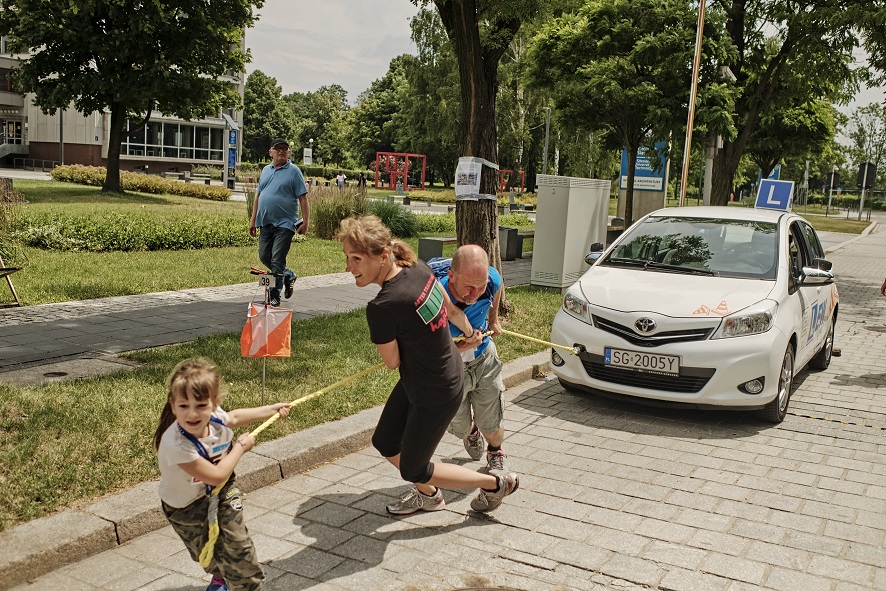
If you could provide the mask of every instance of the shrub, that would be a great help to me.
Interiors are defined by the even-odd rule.
[[[336,187],[312,187],[309,193],[310,223],[316,236],[325,239],[333,239],[341,220],[353,215],[357,216],[365,214],[367,210],[366,196],[353,189],[348,189],[341,191]]]
[[[379,217],[382,222],[391,230],[392,234],[400,238],[408,238],[417,235],[418,231],[418,223],[413,213],[405,207],[393,202],[389,202],[386,200],[373,200],[369,206],[370,212]]]
[[[414,216],[416,220],[418,233],[423,234],[444,234],[455,235],[456,231],[456,222],[454,212],[443,214],[415,213]]]
[[[229,188],[192,183],[186,183],[153,175],[121,171],[121,187],[125,190],[154,194],[168,194],[186,196],[210,200],[225,201],[229,199],[231,194]],[[55,168],[51,171],[50,175],[54,180],[92,186],[103,186],[106,174],[106,168],[100,167],[77,165],[63,165]]]
[[[20,192],[10,189],[2,188],[0,192],[0,258],[4,262],[0,266],[9,267],[24,267],[27,262],[20,240],[12,231],[20,222],[22,210],[21,206],[25,200]]]
[[[237,216],[184,215],[173,219],[159,219],[146,215],[125,215],[117,213],[107,213],[88,216],[75,217],[62,214],[41,214],[31,215],[17,223],[12,235],[28,246],[49,250],[102,252],[127,251],[185,250],[206,248],[248,245],[255,242],[246,231],[241,218]]]

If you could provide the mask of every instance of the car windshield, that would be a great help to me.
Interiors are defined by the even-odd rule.
[[[776,223],[741,220],[709,219],[672,216],[662,217],[648,217],[644,222],[630,229],[600,264],[607,266],[621,266],[639,268],[654,271],[775,280],[777,268]]]

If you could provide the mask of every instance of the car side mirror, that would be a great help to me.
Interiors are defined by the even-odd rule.
[[[591,250],[585,257],[585,262],[589,265],[593,264],[598,258],[602,255],[605,248],[604,244],[599,242],[591,244]]]
[[[831,271],[832,269],[833,263],[828,260],[824,258],[815,258],[812,262],[812,266],[820,270],[825,271]]]
[[[801,274],[800,281],[803,285],[822,285],[829,284],[834,282],[834,275],[828,270],[824,270],[813,267],[803,267]],[[824,259],[815,259],[819,261]]]

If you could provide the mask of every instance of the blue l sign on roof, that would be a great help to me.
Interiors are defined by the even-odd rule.
[[[756,208],[762,208],[786,211],[790,210],[792,201],[794,181],[783,181],[777,180],[765,179],[761,181],[755,205]]]

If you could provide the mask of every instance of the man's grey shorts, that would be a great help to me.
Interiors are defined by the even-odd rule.
[[[472,421],[471,411],[473,407],[473,421],[482,433],[488,434],[497,432],[501,427],[503,419],[504,403],[503,399],[502,362],[498,357],[494,342],[491,338],[489,344],[482,355],[464,366],[464,386],[462,403],[448,430],[457,437],[464,439],[470,433]]]

